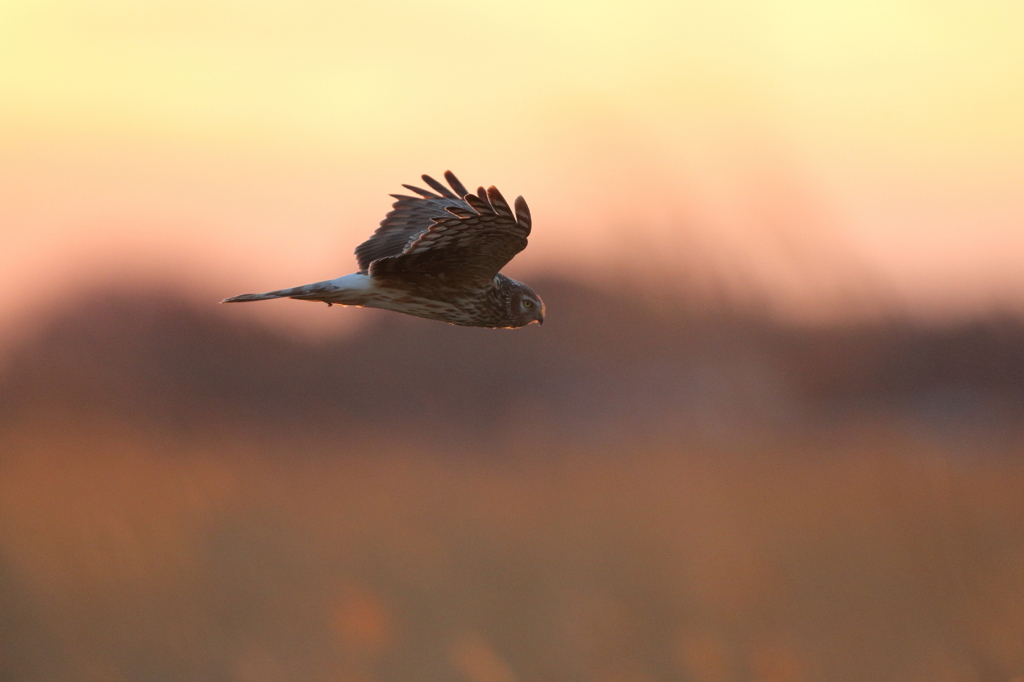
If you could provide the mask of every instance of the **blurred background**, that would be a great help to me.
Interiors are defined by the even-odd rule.
[[[728,0],[713,3],[387,0],[376,3],[98,0],[0,0],[0,680],[211,680],[739,682],[879,680],[1010,681],[1024,676],[1024,5],[1011,2]],[[356,269],[351,251],[374,230],[401,184],[451,168],[467,183],[527,197],[536,223],[530,246],[505,271],[532,284],[548,305],[547,324],[514,331],[466,329],[375,311],[285,301],[218,307],[220,298],[336,277]]]

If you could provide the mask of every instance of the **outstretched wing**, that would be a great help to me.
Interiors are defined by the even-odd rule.
[[[469,193],[451,171],[446,171],[444,176],[455,192],[427,175],[423,175],[422,179],[439,194],[408,185],[402,185],[420,196],[392,194],[397,200],[374,234],[357,248],[355,252],[360,271],[365,273],[373,261],[383,258],[400,255],[411,242],[432,226],[434,218],[450,216],[445,210],[450,207],[470,208],[462,198]]]
[[[521,196],[515,200],[515,213],[499,191],[493,186],[485,190],[481,187],[476,195],[465,193],[463,202],[448,196],[431,196],[418,201],[429,203],[412,206],[418,210],[413,214],[409,208],[405,224],[410,225],[403,233],[396,229],[386,231],[384,222],[378,232],[397,244],[397,234],[411,234],[413,238],[397,253],[373,259],[368,265],[368,273],[376,279],[430,280],[456,286],[487,286],[505,264],[526,247],[531,228],[531,217],[525,201]],[[456,190],[464,189],[449,171],[445,176]],[[425,181],[439,191],[447,189],[424,175]],[[411,231],[425,218],[431,222],[416,232]],[[444,211],[441,215],[427,214],[428,206],[431,212],[441,205]],[[400,198],[393,213],[399,213]],[[422,194],[426,191],[410,188]]]

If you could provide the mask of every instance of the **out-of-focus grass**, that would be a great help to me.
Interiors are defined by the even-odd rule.
[[[1024,668],[1024,464],[977,449],[956,460],[904,435],[882,432],[769,444],[738,454],[672,444],[637,452],[562,452],[558,456],[482,457],[480,453],[366,453],[337,442],[267,445],[263,457],[224,446],[176,447],[85,429],[69,434],[11,436],[0,469],[0,677],[6,680],[471,680],[725,681],[730,680],[1010,680]]]
[[[1019,319],[995,317],[936,326],[900,317],[817,328],[788,325],[751,311],[688,311],[680,304],[649,310],[567,283],[542,287],[553,314],[549,325],[513,333],[460,329],[387,314],[348,337],[301,340],[225,317],[225,310],[133,289],[130,296],[88,296],[58,312],[0,366],[0,681],[305,680],[521,682],[953,680],[1003,682],[1024,674],[1024,446],[1022,431],[1024,329]]]

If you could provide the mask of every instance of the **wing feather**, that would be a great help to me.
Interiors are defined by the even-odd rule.
[[[441,278],[450,285],[486,286],[514,256],[525,248],[530,229],[529,210],[521,196],[516,200],[514,213],[496,186],[478,188],[473,195],[452,171],[444,171],[444,177],[451,189],[428,175],[423,175],[423,181],[437,193],[411,184],[402,185],[418,196],[391,195],[396,200],[373,236],[354,251],[360,270],[371,274],[376,279],[412,281]]]
[[[486,191],[488,199],[495,213],[505,217],[515,217],[507,202],[496,187],[492,185]]]
[[[463,197],[470,192],[465,187],[449,169],[444,174],[445,179],[447,180],[449,184],[455,191],[456,197]]]
[[[401,254],[376,260],[370,264],[369,274],[377,280],[427,281],[436,282],[441,279],[448,285],[477,287],[489,284],[501,269],[518,253],[526,248],[531,228],[528,209],[522,197],[517,199],[515,215],[497,188],[492,187],[485,191],[481,187],[480,195],[467,194],[465,199],[469,206],[449,206],[446,215],[432,218],[432,225],[407,245]],[[527,219],[520,223],[519,216],[523,216]]]
[[[492,212],[492,207],[486,197],[486,192],[482,197],[468,193],[465,197],[465,201],[478,213],[487,213]],[[484,191],[482,187],[480,191]]]
[[[403,187],[412,191],[427,199],[437,199],[441,198],[439,196],[421,188],[411,185],[407,184],[403,184]],[[431,181],[437,183],[435,182],[431,177]]]
[[[402,185],[419,196],[392,194],[396,201],[378,228],[371,237],[357,247],[355,252],[360,272],[367,272],[370,264],[375,260],[401,254],[408,245],[431,226],[433,218],[450,216],[445,209],[452,207],[470,211],[468,204],[457,196],[465,195],[465,188],[451,172],[447,170],[445,178],[458,195],[449,191],[447,196],[441,196],[412,185]],[[444,188],[442,184],[425,175],[423,180],[434,189]]]
[[[411,185],[402,185],[418,196],[392,194],[396,201],[374,234],[355,250],[361,272],[367,272],[375,278],[407,281],[442,278],[451,285],[484,286],[519,252],[526,247],[531,228],[530,212],[523,197],[516,198],[514,211],[496,187],[480,187],[474,195],[450,171],[446,171],[444,177],[451,189],[426,174],[422,180],[436,193]]]
[[[421,176],[423,181],[427,183],[430,187],[439,193],[443,197],[451,199],[460,199],[455,194],[441,183],[429,176],[425,174]],[[449,173],[451,171],[446,171],[446,178]]]
[[[450,206],[445,209],[453,215],[460,217],[469,218],[479,214],[471,209],[460,206]]]
[[[516,222],[525,227],[528,234],[531,229],[532,225],[532,220],[529,208],[525,200],[522,196],[518,196],[515,201]]]

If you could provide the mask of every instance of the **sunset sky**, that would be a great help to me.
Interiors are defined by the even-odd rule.
[[[512,275],[555,269],[590,277],[605,272],[641,285],[669,281],[765,290],[786,313],[805,316],[853,310],[880,300],[914,307],[926,314],[1024,304],[1024,3],[905,0],[657,2],[390,0],[366,2],[219,0],[0,0],[0,321],[27,314],[94,281],[175,281],[216,298],[339,276],[355,269],[351,250],[375,228],[401,184],[451,168],[469,185],[496,184],[507,196],[526,195],[535,217],[531,246],[510,268]]]

